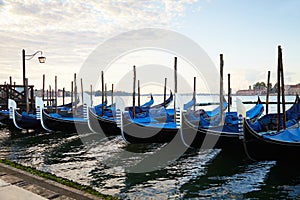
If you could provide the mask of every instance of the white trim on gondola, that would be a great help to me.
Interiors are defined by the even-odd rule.
[[[36,102],[36,116],[38,120],[39,118],[42,127],[47,131],[52,132],[54,131],[48,128],[47,127],[44,123],[43,116],[44,103],[42,99],[43,98],[38,97],[37,96],[35,100]]]
[[[14,122],[15,127],[21,130],[23,130],[23,128],[19,126],[18,125],[16,121],[16,116],[14,115],[16,115],[17,105],[15,101],[11,99],[8,99],[9,111],[9,118],[12,119],[13,119],[13,124]]]

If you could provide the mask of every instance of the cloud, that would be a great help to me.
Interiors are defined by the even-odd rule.
[[[172,0],[164,1],[103,1],[99,2],[95,1],[29,1],[31,0],[23,1],[18,0],[12,2],[4,1],[4,9],[1,13],[1,24],[6,26],[11,31],[24,31],[33,34],[37,34],[42,31],[50,31],[54,30],[59,31],[82,31],[109,32],[113,29],[125,30],[129,28],[136,28],[152,26],[161,26],[172,25],[176,19],[178,17],[182,16],[187,5],[194,3],[194,1],[170,1]]]
[[[170,0],[160,1],[156,0],[144,1],[89,1],[77,0],[79,1],[61,0],[52,1],[42,0],[37,1],[31,0],[18,0],[12,1],[4,0],[0,0],[0,35],[1,39],[0,48],[0,63],[1,69],[10,72],[12,76],[21,82],[21,73],[15,73],[21,70],[21,51],[24,47],[28,53],[32,53],[38,50],[43,50],[47,58],[46,62],[42,67],[35,61],[29,61],[25,63],[30,66],[28,69],[28,76],[37,77],[41,77],[42,73],[46,73],[50,76],[64,72],[62,79],[66,81],[72,80],[72,74],[77,71],[91,51],[99,44],[105,40],[118,34],[129,30],[149,27],[166,28],[173,28],[180,23],[180,19],[183,17],[187,7],[198,2],[193,0],[174,1]],[[32,80],[34,84],[40,87],[40,80]],[[3,73],[0,78],[3,79]]]

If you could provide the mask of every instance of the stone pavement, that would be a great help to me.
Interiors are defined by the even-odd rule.
[[[6,182],[0,179],[0,199],[3,200],[19,200],[23,199],[40,200],[44,200],[47,199],[43,197],[33,193],[29,191],[19,187]]]
[[[60,184],[53,181],[47,180],[43,178],[35,176],[23,171],[11,167],[0,163],[0,200],[43,200],[47,199],[56,200],[73,200],[77,199],[84,200],[98,200],[99,198],[94,196]]]

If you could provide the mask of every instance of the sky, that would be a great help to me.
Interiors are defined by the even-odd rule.
[[[283,51],[283,59],[285,79],[285,84],[295,84],[300,83],[300,69],[298,65],[300,58],[298,54],[300,50],[300,0],[245,0],[241,1],[231,0],[191,0],[173,1],[169,0],[129,1],[104,1],[62,0],[58,1],[42,0],[0,0],[0,69],[0,83],[8,82],[10,75],[17,84],[22,84],[22,49],[25,49],[26,55],[32,54],[40,49],[46,57],[46,63],[39,64],[37,58],[40,54],[30,60],[26,60],[26,76],[31,84],[37,89],[42,88],[42,76],[46,73],[46,86],[54,84],[54,77],[58,75],[58,87],[70,89],[74,73],[78,73],[92,52],[104,42],[125,32],[147,28],[158,28],[174,31],[185,36],[199,45],[205,51],[218,70],[219,66],[219,55],[224,54],[224,82],[227,82],[227,74],[231,73],[231,86],[234,91],[247,88],[257,82],[267,81],[267,71],[271,71],[271,83],[276,83],[277,55],[277,46],[281,44]],[[146,51],[128,53],[117,60],[113,60],[115,67],[108,70],[106,76],[109,84],[115,83],[131,70],[133,64],[147,65],[152,58],[152,63],[173,66],[174,56],[171,52],[160,55],[158,50],[149,55]],[[178,65],[179,73],[186,78],[191,86],[194,72],[189,70],[186,62],[179,58]],[[143,64],[141,60],[149,60]],[[149,83],[145,84],[149,91]],[[166,58],[169,63],[165,63]]]

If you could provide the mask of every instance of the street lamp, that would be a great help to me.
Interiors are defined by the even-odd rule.
[[[37,51],[34,53],[30,55],[25,55],[25,51],[23,48],[22,53],[23,69],[23,85],[25,89],[25,81],[26,77],[25,72],[25,60],[31,60],[36,54],[41,53],[41,56],[38,57],[39,62],[41,63],[45,63],[46,57],[45,58],[42,54],[42,51]]]

